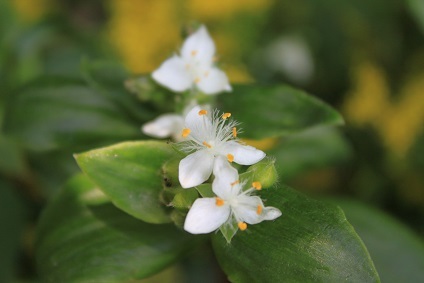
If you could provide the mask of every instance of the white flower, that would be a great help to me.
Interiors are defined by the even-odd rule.
[[[209,233],[217,229],[224,224],[236,221],[240,230],[245,230],[248,224],[256,224],[266,220],[273,220],[281,216],[281,211],[274,207],[265,207],[261,199],[257,196],[251,196],[251,193],[260,188],[260,184],[255,181],[250,189],[243,191],[244,184],[240,184],[239,178],[237,170],[230,165],[221,157],[216,160],[214,168],[215,179],[212,185],[213,192],[217,195],[213,198],[200,198],[195,201],[186,217],[184,225],[184,229],[193,234],[202,234]]]
[[[221,156],[226,157],[229,162],[235,162],[242,165],[251,165],[256,163],[265,157],[265,153],[251,146],[241,144],[237,139],[237,122],[231,121],[227,122],[232,113],[224,113],[221,115],[216,111],[211,115],[209,111],[196,106],[187,115],[185,119],[185,127],[182,131],[182,136],[188,139],[185,143],[183,149],[188,152],[195,151],[183,159],[182,159],[179,165],[179,179],[180,183],[183,188],[188,188],[196,186],[207,180],[211,175],[216,157]]]
[[[153,79],[172,90],[177,92],[181,92],[190,89],[194,85],[201,91],[206,94],[215,94],[224,91],[231,91],[231,87],[228,81],[226,74],[222,71],[214,66],[215,45],[206,28],[202,25],[199,29],[185,40],[180,52],[180,56],[175,54],[161,65],[152,75]]]
[[[178,142],[182,140],[181,132],[184,127],[184,120],[183,116],[177,114],[170,113],[164,114],[159,116],[155,119],[143,125],[141,129],[144,134],[157,138],[164,138],[171,137]]]

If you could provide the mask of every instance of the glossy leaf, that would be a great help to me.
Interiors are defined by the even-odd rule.
[[[41,216],[37,235],[36,250],[37,268],[43,282],[125,282],[146,277],[159,271],[177,260],[193,241],[191,236],[179,230],[173,225],[159,225],[147,224],[132,217],[113,206],[102,192],[84,176],[80,175],[72,179],[54,201],[50,203]]]
[[[249,225],[245,232],[238,231],[229,245],[220,233],[212,235],[213,246],[220,264],[231,282],[374,282],[378,282],[379,278],[367,251],[362,242],[339,208],[328,204],[310,199],[293,190],[286,187],[280,187],[276,189],[261,190],[261,197],[266,200],[266,206],[274,206],[280,209],[283,214],[274,221],[265,221],[256,225]]]
[[[86,152],[75,156],[78,163],[83,172],[108,196],[117,207],[139,219],[149,223],[163,223],[170,222],[167,208],[160,202],[159,198],[163,185],[163,178],[161,170],[164,163],[173,157],[175,153],[171,147],[165,143],[154,141],[143,141],[139,142],[127,142]]]
[[[345,212],[347,218],[361,237],[366,245],[383,282],[393,283],[400,282],[424,282],[424,241],[416,235],[407,227],[395,219],[374,208],[365,205],[356,201],[337,199],[332,202],[341,206]]]
[[[282,136],[302,131],[309,128],[321,125],[338,125],[343,124],[343,120],[339,113],[331,107],[318,99],[303,92],[285,85],[270,86],[248,85],[235,85],[233,92],[219,96],[220,109],[225,112],[231,112],[234,118],[240,122],[243,129],[241,137],[257,139]]]

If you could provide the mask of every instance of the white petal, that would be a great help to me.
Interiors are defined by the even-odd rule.
[[[213,57],[215,53],[215,45],[207,30],[205,26],[202,25],[199,29],[188,37],[185,41],[182,47],[181,52],[182,57],[185,60],[191,60],[196,59],[203,65],[210,65],[213,61]]]
[[[213,192],[218,196],[225,200],[226,199],[230,199],[234,196],[238,194],[240,190],[240,186],[237,182],[239,179],[238,171],[233,167],[229,163],[223,156],[217,156],[215,160],[213,172],[215,176],[212,186]]]
[[[174,55],[174,56],[165,61],[159,68],[152,73],[153,79],[162,85],[174,91],[180,92],[189,89],[192,85],[193,81],[185,66],[185,62],[178,56]]]
[[[146,134],[153,137],[160,138],[164,138],[168,137],[177,133],[181,134],[181,131],[183,127],[183,119],[180,115],[174,114],[165,114],[161,115],[154,120],[147,123],[142,126],[142,131]]]
[[[209,141],[214,133],[214,129],[212,127],[212,123],[210,117],[210,110],[207,115],[199,115],[199,111],[203,109],[199,106],[195,106],[187,115],[185,119],[185,126],[191,130],[191,134],[193,138],[201,142],[205,141]]]
[[[264,220],[263,208],[264,208],[262,201],[258,196],[252,196],[242,195],[237,198],[237,205],[232,206],[233,211],[237,221],[241,221],[245,222],[249,224],[256,224]],[[258,206],[261,206],[262,211],[258,214]]]
[[[210,154],[207,150],[200,150],[189,155],[180,161],[179,166],[179,179],[180,183],[183,188],[190,188],[198,185],[202,183],[207,180],[210,176],[212,172],[214,160],[214,156]]]
[[[282,215],[281,211],[277,208],[273,207],[265,207],[262,213],[263,215],[263,219],[266,220],[273,220],[281,216]]]
[[[227,77],[225,73],[217,68],[213,67],[199,77],[199,81],[197,84],[197,86],[203,93],[208,94],[216,94],[223,91],[231,91],[232,89],[229,83],[228,77]]]
[[[255,148],[251,146],[241,144],[235,141],[230,141],[224,144],[220,150],[220,153],[225,156],[228,154],[232,154],[234,157],[234,162],[243,165],[251,165],[256,163],[264,158],[266,154],[262,151]]]
[[[216,198],[198,198],[194,203],[186,217],[184,225],[184,229],[188,232],[195,234],[202,234],[209,233],[217,229],[226,222],[230,215],[230,208],[228,205],[216,206]]]

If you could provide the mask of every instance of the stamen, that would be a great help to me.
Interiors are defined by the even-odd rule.
[[[232,130],[233,137],[237,137],[237,131],[236,127],[233,127]]]
[[[223,206],[224,204],[224,200],[218,197],[216,197],[216,206]]]
[[[209,111],[203,109],[199,111],[198,114],[198,115],[203,116],[201,115],[206,115],[208,112]]]
[[[258,204],[257,209],[256,211],[259,216],[262,212],[263,208],[260,204],[259,206]]]
[[[227,118],[231,117],[231,113],[225,113],[222,115],[222,119],[226,120]]]
[[[247,228],[247,224],[244,222],[239,222],[238,225],[239,229],[242,231],[246,230]]]
[[[195,83],[199,83],[201,79],[198,77],[196,77],[194,81]]]
[[[191,130],[188,128],[184,128],[182,131],[182,135],[184,138],[188,136],[190,134]]]
[[[240,182],[241,181],[237,180],[233,182],[229,185],[233,186],[240,183]]]
[[[234,160],[234,156],[231,154],[227,154],[227,158],[229,162],[233,162]]]
[[[260,182],[256,181],[252,183],[252,187],[256,189],[257,190],[261,190],[262,188],[262,186]]]
[[[205,141],[204,140],[203,145],[206,146],[208,148],[212,148],[212,146],[208,143]]]
[[[191,50],[191,56],[196,56],[196,55],[198,51],[197,50],[193,50],[192,52]]]

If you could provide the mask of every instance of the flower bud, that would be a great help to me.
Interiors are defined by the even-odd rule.
[[[262,188],[268,188],[272,186],[277,182],[278,178],[278,174],[274,166],[275,160],[271,158],[267,157],[261,161],[249,167],[245,173],[249,181],[254,182],[259,182]]]

